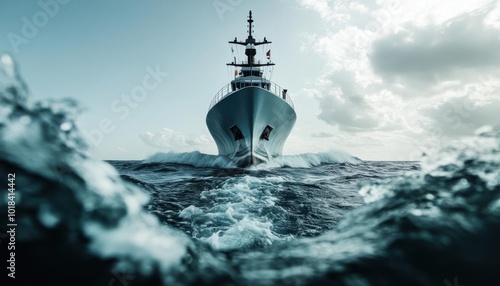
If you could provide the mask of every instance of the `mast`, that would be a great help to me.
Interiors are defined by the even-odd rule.
[[[236,37],[235,37],[234,41],[227,42],[231,44],[236,44],[246,46],[245,53],[247,57],[247,64],[242,63],[238,64],[237,62],[227,63],[228,66],[245,67],[249,67],[272,66],[276,64],[270,62],[263,64],[257,64],[253,61],[256,54],[256,46],[264,44],[269,44],[273,42],[267,40],[265,36],[263,42],[258,42],[253,38],[252,34],[253,24],[252,13],[253,12],[249,11],[249,15],[247,20],[248,24],[248,35],[247,39],[243,42],[238,41]]]
[[[249,31],[248,29],[249,34],[248,39],[250,39],[254,40],[252,36],[252,30],[253,26],[252,22],[253,24],[252,13],[250,9],[249,14],[249,16],[247,22],[249,23],[248,25]]]

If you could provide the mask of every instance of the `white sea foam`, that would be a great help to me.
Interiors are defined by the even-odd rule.
[[[308,153],[292,155],[286,155],[278,157],[273,159],[267,163],[261,165],[257,165],[256,169],[265,168],[263,169],[270,168],[286,167],[301,168],[308,168],[325,164],[342,163],[359,163],[361,160],[346,153],[339,151],[334,151],[332,150],[328,152],[316,153]]]
[[[271,231],[272,223],[270,222],[264,222],[245,216],[244,218],[238,221],[228,229],[222,233],[221,229],[208,238],[204,239],[204,241],[209,243],[213,248],[222,250],[235,249],[243,249],[249,246],[256,245],[271,245],[276,240],[281,239]]]
[[[275,205],[276,198],[275,193],[281,189],[279,178],[270,180],[248,176],[228,179],[221,187],[201,192],[200,206],[190,206],[181,211],[178,215],[186,221],[190,221],[193,228],[193,233],[196,238],[207,243],[216,249],[222,250],[241,249],[259,246],[270,245],[275,241],[285,238],[273,232],[273,221],[263,214],[271,209],[273,213],[285,211]]]
[[[190,165],[196,167],[206,167],[229,168],[236,168],[236,164],[226,157],[201,153],[197,151],[192,152],[180,153],[171,152],[165,153],[160,152],[150,156],[143,161],[145,163],[172,163]]]
[[[359,163],[361,160],[346,153],[339,151],[328,151],[330,152],[316,153],[308,153],[293,155],[286,155],[274,158],[269,162],[250,168],[253,169],[264,169],[285,167],[304,168],[308,168],[324,164],[341,163]],[[236,164],[228,158],[224,156],[212,155],[201,153],[197,151],[192,152],[182,153],[168,152],[170,153],[157,153],[146,158],[143,162],[146,163],[172,163],[189,165],[197,167],[236,168]]]

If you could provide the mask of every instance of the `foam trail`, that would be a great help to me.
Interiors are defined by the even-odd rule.
[[[274,241],[286,238],[273,232],[273,221],[261,213],[267,211],[275,214],[287,212],[274,204],[277,198],[274,194],[282,188],[279,183],[283,181],[279,178],[268,178],[264,179],[248,176],[227,179],[220,187],[201,192],[200,207],[191,205],[180,212],[179,216],[185,220],[190,222],[193,228],[194,237],[211,245],[214,249],[225,250],[247,249],[271,245]]]

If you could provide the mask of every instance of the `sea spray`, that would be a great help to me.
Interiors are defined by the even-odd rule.
[[[302,239],[279,245],[272,251],[256,251],[250,255],[243,254],[236,257],[234,263],[240,265],[244,277],[250,282],[263,277],[261,285],[289,284],[312,285],[437,285],[456,280],[465,285],[488,285],[500,280],[500,276],[496,270],[500,249],[497,242],[500,238],[500,130],[489,127],[481,130],[477,136],[447,146],[425,159],[420,172],[367,184],[361,191],[369,203],[348,213],[334,229],[314,238]]]
[[[147,201],[147,195],[134,186],[123,181],[115,169],[108,164],[91,158],[86,151],[86,146],[78,130],[73,117],[76,105],[73,101],[41,102],[31,101],[28,97],[27,89],[18,75],[14,62],[6,55],[0,55],[0,174],[12,173],[16,175],[17,201],[17,254],[18,268],[16,282],[55,285],[69,284],[76,285],[107,285],[117,278],[114,273],[127,273],[138,285],[151,284],[177,285],[196,284],[202,274],[204,283],[221,283],[232,279],[223,257],[219,258],[207,248],[194,242],[180,232],[160,225],[156,217],[145,212],[142,207]],[[1,200],[1,210],[7,209],[5,200]]]
[[[252,170],[287,167],[298,168],[308,168],[324,164],[341,163],[349,163],[354,164],[360,162],[361,160],[343,152],[331,150],[333,151],[318,153],[308,153],[293,155],[285,155],[273,158],[268,162],[247,168]],[[150,156],[142,162],[146,164],[151,163],[172,163],[181,164],[204,168],[210,167],[223,168],[237,168],[236,164],[228,157],[206,154],[201,153],[197,151],[182,153],[171,152],[165,153],[160,152]]]

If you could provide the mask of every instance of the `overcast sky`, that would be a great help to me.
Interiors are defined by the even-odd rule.
[[[276,64],[270,79],[288,90],[294,101],[298,120],[283,150],[287,154],[341,150],[366,160],[415,160],[428,149],[473,133],[475,129],[485,124],[496,125],[500,124],[500,1],[473,0],[409,1],[404,0],[358,1],[295,0],[138,1],[57,0],[25,1],[5,0],[0,3],[0,51],[9,53],[16,59],[35,99],[75,97],[85,110],[80,117],[79,125],[88,138],[96,157],[104,159],[140,159],[159,151],[198,151],[215,154],[217,149],[205,125],[205,118],[209,104],[216,92],[231,80],[232,71],[224,65],[233,58],[228,40],[245,39],[247,10],[252,10],[254,17],[254,37],[271,40],[272,59]]]

